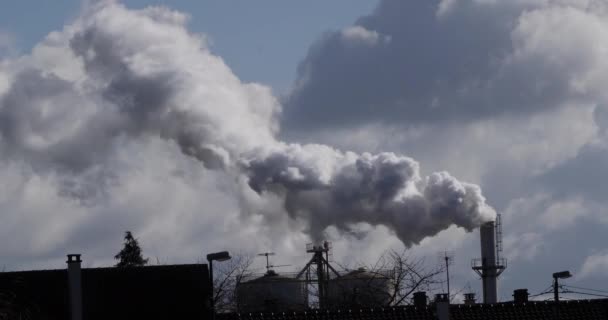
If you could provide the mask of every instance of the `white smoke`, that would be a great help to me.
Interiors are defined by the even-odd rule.
[[[256,158],[249,161],[247,168],[250,186],[258,192],[271,191],[284,196],[286,210],[295,217],[305,216],[311,227],[310,231],[315,238],[321,238],[321,232],[328,226],[335,226],[343,230],[348,230],[349,225],[361,222],[390,227],[406,245],[417,243],[425,237],[434,235],[454,224],[469,230],[494,217],[495,213],[486,203],[478,186],[460,182],[446,172],[434,173],[425,179],[420,179],[418,162],[410,158],[392,153],[370,154],[343,153],[323,145],[280,145],[277,149],[266,155],[256,154]]]
[[[280,198],[291,218],[306,222],[311,237],[320,238],[327,227],[332,226],[346,232],[352,224],[363,222],[387,226],[395,232],[404,244],[411,245],[454,225],[470,230],[494,217],[494,210],[487,205],[478,186],[460,182],[446,172],[435,173],[423,179],[420,175],[418,163],[411,158],[391,153],[376,154],[343,152],[324,145],[283,143],[276,138],[278,129],[277,118],[282,109],[268,87],[241,83],[219,57],[212,54],[201,36],[193,35],[186,30],[187,17],[177,12],[158,7],[135,11],[113,2],[100,2],[91,6],[74,22],[59,32],[52,33],[28,55],[0,63],[0,79],[7,79],[5,89],[0,90],[0,148],[3,161],[26,163],[36,172],[50,172],[66,177],[59,193],[86,203],[91,198],[103,193],[105,183],[111,185],[113,172],[108,172],[107,158],[121,146],[120,141],[135,141],[148,137],[159,137],[177,145],[182,153],[197,159],[207,168],[222,170],[247,182],[241,192],[256,191],[258,198],[271,194]],[[82,184],[69,183],[72,176],[79,176]]]

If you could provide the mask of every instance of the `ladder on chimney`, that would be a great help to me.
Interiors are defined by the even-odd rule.
[[[501,215],[502,214],[498,213],[496,218],[495,227],[495,234],[496,240],[495,238],[496,250],[496,259],[497,265],[501,265],[500,261],[500,256],[503,250],[502,229],[502,220]]]

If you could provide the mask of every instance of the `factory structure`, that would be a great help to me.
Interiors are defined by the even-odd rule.
[[[311,259],[299,272],[279,274],[267,264],[267,271],[264,275],[251,276],[242,280],[236,288],[237,302],[237,309],[242,312],[257,312],[300,311],[306,310],[313,306],[320,309],[352,307],[363,307],[384,306],[390,304],[393,291],[391,279],[391,272],[386,270],[369,270],[362,268],[345,271],[338,271],[330,262],[331,243],[326,241],[319,245],[308,244],[306,251],[311,254]]]
[[[471,269],[480,276],[482,295],[478,302],[474,293],[465,293],[463,303],[452,304],[449,293],[434,294],[434,298],[423,291],[413,292],[405,305],[392,305],[395,292],[392,270],[368,270],[364,268],[339,271],[331,265],[331,243],[325,242],[319,245],[308,244],[306,250],[312,257],[299,272],[279,274],[271,268],[263,275],[244,280],[238,287],[238,311],[216,315],[220,320],[307,319],[325,319],[340,320],[344,319],[423,320],[516,319],[520,320],[579,319],[608,319],[608,299],[577,300],[559,301],[557,279],[572,276],[566,271],[553,274],[555,299],[542,301],[529,300],[528,289],[518,289],[513,292],[513,300],[504,302],[498,301],[498,278],[507,267],[507,261],[502,255],[502,218],[498,214],[496,220],[484,223],[479,229],[481,256],[471,260]]]
[[[279,273],[269,264],[268,253],[263,254],[267,259],[267,272],[262,275],[246,277],[238,285],[236,290],[237,300],[237,308],[239,312],[262,312],[301,311],[314,307],[320,309],[334,309],[358,307],[382,307],[390,305],[395,295],[393,284],[394,270],[368,270],[362,267],[354,270],[337,270],[331,263],[331,243],[325,240],[321,245],[307,244],[306,251],[312,257],[298,273]],[[500,214],[496,220],[485,223],[480,228],[480,236],[481,258],[472,259],[471,267],[482,279],[482,304],[494,304],[498,302],[498,278],[506,267],[506,259],[501,257],[502,249],[502,231]],[[465,300],[470,304],[475,302],[475,293],[465,293]]]

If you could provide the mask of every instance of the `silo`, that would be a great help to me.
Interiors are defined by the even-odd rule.
[[[306,288],[306,283],[298,280],[292,277],[282,276],[278,275],[274,270],[270,270],[262,276],[239,284],[237,288],[237,300],[239,312],[266,312],[289,311],[299,311],[307,308],[308,298]]]
[[[382,272],[368,271],[364,268],[359,268],[329,281],[328,288],[328,303],[332,308],[353,307],[365,307],[386,306],[391,303],[392,289],[391,278]]]

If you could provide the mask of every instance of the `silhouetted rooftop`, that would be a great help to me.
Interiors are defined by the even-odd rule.
[[[523,304],[503,303],[488,305],[479,304],[473,305],[450,305],[450,320],[553,320],[557,319],[564,320],[608,320],[608,299],[597,299],[595,300],[581,300],[565,301],[558,304],[551,302],[530,302]],[[305,312],[273,313],[235,313],[218,315],[217,320],[346,320],[437,320],[434,307],[419,308],[412,306],[402,306],[404,307],[381,308],[353,310],[310,310]]]
[[[206,264],[191,264],[189,265],[172,265],[118,268],[102,268],[82,269],[83,318],[88,320],[101,319],[170,319],[203,318],[206,313],[205,303],[208,298],[208,273]],[[0,273],[0,292],[10,292],[16,308],[31,313],[34,319],[64,320],[69,318],[68,274],[66,269],[54,270],[26,271]]]

